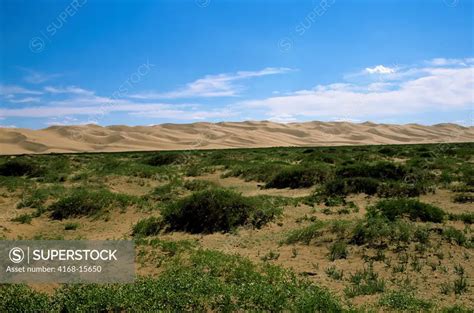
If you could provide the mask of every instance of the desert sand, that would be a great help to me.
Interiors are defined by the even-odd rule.
[[[104,127],[95,125],[65,126],[53,126],[39,130],[16,128],[0,128],[0,154],[18,154],[76,152],[93,152],[171,150],[262,147],[283,146],[315,146],[427,143],[458,142],[474,142],[474,127],[465,127],[448,123],[429,126],[414,124],[399,125],[385,124],[376,124],[368,122],[358,124],[345,122],[311,122],[282,124],[268,121],[247,121],[245,122],[197,123],[187,124],[163,124],[152,126],[110,126]]]

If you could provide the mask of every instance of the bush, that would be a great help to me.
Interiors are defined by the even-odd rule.
[[[230,312],[344,312],[339,300],[325,289],[300,278],[292,272],[268,264],[255,265],[247,259],[237,256],[230,256],[218,252],[201,250],[192,254],[187,261],[173,262],[157,277],[140,278],[130,284],[66,284],[60,287],[49,297],[32,289],[18,285],[4,285],[0,287],[0,306],[11,312],[205,312],[209,311]]]
[[[241,164],[231,166],[231,170],[223,175],[225,177],[231,176],[236,177],[241,177],[248,181],[268,182],[274,175],[277,172],[281,171],[282,167],[286,166],[284,163],[280,162],[250,163],[246,162]]]
[[[327,182],[324,186],[324,193],[328,195],[339,195],[343,196],[354,193],[356,194],[360,193],[364,193],[368,195],[374,195],[377,191],[379,185],[379,181],[373,178],[365,177],[357,177],[353,178],[337,178],[333,180]]]
[[[333,266],[326,269],[325,272],[327,275],[329,277],[335,280],[342,280],[343,276],[344,276],[344,272],[341,270],[336,270],[338,269],[334,266]]]
[[[216,187],[216,184],[210,181],[195,179],[193,180],[189,180],[184,183],[184,188],[185,188],[191,191],[197,191],[204,190],[210,188]]]
[[[398,182],[387,182],[389,183],[379,184],[377,191],[377,195],[384,198],[399,197],[401,198],[406,197],[417,197],[423,194],[426,194],[431,188],[425,184],[421,182],[411,184]]]
[[[173,200],[176,196],[182,192],[182,182],[179,180],[174,180],[170,182],[161,186],[156,187],[151,193],[149,196],[152,200],[166,202]]]
[[[16,222],[23,224],[30,224],[32,220],[32,216],[29,214],[22,214],[12,219],[11,220],[11,221]]]
[[[161,218],[157,217],[149,217],[139,220],[133,227],[132,231],[132,235],[135,237],[143,237],[155,235],[158,235],[159,233],[163,228],[163,221]]]
[[[145,163],[149,165],[156,166],[161,166],[174,164],[181,163],[185,158],[183,153],[167,152],[160,152],[153,155],[146,160]]]
[[[466,213],[454,214],[450,213],[448,216],[448,219],[457,221],[458,220],[462,221],[466,224],[472,224],[474,221],[474,213]]]
[[[474,195],[465,193],[461,193],[463,194],[458,194],[454,196],[453,201],[457,203],[473,203],[474,201]]]
[[[40,167],[37,164],[30,161],[17,158],[9,160],[2,164],[0,164],[0,176],[37,176],[41,175],[42,171]]]
[[[454,242],[458,244],[463,246],[467,244],[468,240],[464,233],[461,231],[452,227],[448,227],[444,229],[443,230],[442,234],[445,239],[450,242]]]
[[[386,219],[378,217],[369,217],[365,220],[362,220],[358,222],[354,228],[352,237],[351,242],[358,245],[367,244],[365,243],[373,244],[382,243],[383,240],[392,234],[392,229],[390,225]]]
[[[346,295],[351,298],[356,296],[363,295],[370,295],[378,293],[383,292],[385,288],[385,282],[383,279],[379,279],[377,273],[373,271],[371,263],[368,268],[367,268],[362,271],[358,271],[352,275],[350,279],[352,286],[348,286],[345,290]]]
[[[162,211],[164,222],[169,225],[172,230],[180,230],[195,233],[210,233],[218,231],[227,232],[254,219],[260,220],[259,215],[266,215],[266,211],[257,208],[256,202],[233,191],[220,188],[214,188],[201,191],[195,192],[189,196],[170,204]]]
[[[78,223],[69,222],[64,225],[64,230],[75,230],[79,227],[79,223]]]
[[[389,162],[378,162],[373,164],[361,163],[343,166],[336,170],[336,176],[344,178],[363,177],[369,177],[377,179],[384,179],[401,180],[406,175],[407,171],[403,166],[399,165]]]
[[[347,258],[348,253],[347,250],[347,245],[346,243],[341,241],[337,241],[330,246],[329,251],[329,259],[332,261],[339,259],[343,259]]]
[[[74,189],[67,195],[61,198],[56,202],[52,204],[49,208],[52,211],[51,218],[60,220],[71,217],[89,216],[98,214],[110,207],[115,207],[124,208],[134,202],[133,197],[121,194],[113,193],[107,190],[96,190],[92,191],[84,188],[77,188],[79,189]]]
[[[384,295],[381,299],[379,303],[383,306],[396,310],[403,311],[417,312],[430,310],[433,306],[433,304],[427,301],[420,299],[416,298],[413,294],[406,291],[392,291]]]
[[[299,188],[305,188],[310,187],[317,183],[321,182],[329,176],[329,172],[327,168],[323,167],[307,166],[298,165],[287,168],[282,169],[271,178],[266,184],[266,188],[290,188],[294,189]]]
[[[384,200],[380,201],[373,207],[369,208],[368,213],[372,215],[379,215],[384,217],[391,221],[406,216],[413,220],[420,220],[424,222],[433,222],[438,223],[442,222],[445,215],[445,212],[441,209],[432,205],[420,202],[414,199],[391,199],[389,200]]]
[[[292,244],[296,243],[301,242],[305,244],[309,244],[311,240],[315,238],[320,235],[321,231],[321,229],[324,225],[324,223],[320,222],[316,222],[304,228],[294,230],[289,233],[287,237],[284,241],[285,244]]]
[[[2,284],[0,287],[0,308],[6,312],[49,312],[51,309],[48,297],[46,294],[39,292],[35,291],[29,287],[25,285],[21,284]]]

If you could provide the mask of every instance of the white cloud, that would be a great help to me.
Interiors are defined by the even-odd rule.
[[[436,66],[456,66],[454,65],[462,66],[466,66],[474,63],[474,58],[455,59],[443,58],[435,58],[425,62],[429,65]]]
[[[87,90],[74,86],[69,86],[64,88],[62,87],[58,87],[46,86],[45,88],[44,86],[44,91],[54,94],[68,94],[87,95],[92,95],[95,93],[94,92]]]
[[[27,73],[25,77],[24,75],[24,80],[29,83],[36,84],[40,84],[58,77],[63,76],[60,74],[48,74],[40,72],[25,68],[20,68]]]
[[[42,100],[38,97],[27,97],[18,99],[14,98],[10,98],[8,101],[12,103],[26,103],[39,102]]]
[[[234,82],[239,80],[270,75],[285,73],[293,70],[286,68],[277,68],[270,67],[257,71],[240,71],[235,73],[229,74],[208,75],[193,82],[189,83],[184,87],[174,91],[162,93],[151,92],[135,94],[130,96],[131,98],[142,99],[172,99],[181,98],[204,97],[223,97],[236,96],[242,88],[241,86],[235,84]]]
[[[40,95],[44,93],[40,91],[31,90],[20,86],[14,85],[0,85],[0,95],[7,96],[18,94]]]
[[[352,83],[340,83],[325,85],[320,85],[311,90],[300,90],[284,96],[278,96],[241,102],[236,105],[245,106],[248,110],[257,110],[270,118],[283,116],[287,118],[332,118],[339,115],[345,119],[365,119],[370,116],[378,118],[392,116],[408,115],[430,111],[446,111],[464,109],[474,105],[474,84],[473,67],[463,66],[465,67],[430,67],[417,69],[418,76],[409,75],[403,76],[403,73],[392,81],[360,84]],[[414,69],[405,69],[407,73]]]
[[[395,72],[395,70],[394,68],[386,67],[382,65],[378,65],[372,68],[366,68],[365,71],[370,74],[391,74]]]
[[[113,112],[126,112],[130,115],[151,118],[158,118],[182,120],[202,120],[210,118],[225,118],[239,114],[226,108],[215,110],[202,110],[198,104],[179,104],[179,105],[163,103],[136,103],[123,101],[118,104],[100,102],[94,105],[81,106],[73,105],[54,105],[42,106],[14,109],[0,109],[0,117],[25,117],[48,118],[63,118],[66,116],[75,116],[84,115],[94,117]]]

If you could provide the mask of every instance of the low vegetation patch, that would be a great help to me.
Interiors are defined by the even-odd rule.
[[[373,267],[370,263],[368,267],[361,271],[358,271],[350,277],[350,281],[351,285],[346,288],[345,292],[348,297],[353,297],[361,295],[370,295],[383,292],[385,289],[385,281],[379,278],[377,273],[373,271]]]
[[[145,162],[146,164],[154,166],[162,166],[167,165],[176,164],[180,163],[185,160],[185,157],[184,153],[168,152],[158,152],[147,158]]]
[[[401,311],[417,312],[430,310],[433,306],[432,303],[422,299],[417,298],[413,293],[406,291],[401,290],[399,291],[391,291],[384,295],[382,297],[379,302],[381,305],[394,310]]]
[[[344,259],[348,257],[347,245],[345,242],[341,241],[335,241],[329,248],[329,253],[328,258],[332,261],[339,259]]]
[[[23,285],[0,285],[0,306],[14,312],[121,312],[125,311],[142,312],[156,312],[160,311],[175,312],[196,312],[215,311],[232,312],[236,311],[301,312],[343,312],[340,301],[325,289],[299,278],[291,272],[269,264],[255,265],[248,260],[237,256],[229,256],[218,252],[208,251],[197,251],[185,262],[174,262],[156,278],[140,278],[133,284],[89,285],[68,284],[56,289],[51,296],[33,290]]]
[[[52,211],[51,218],[59,220],[72,217],[89,216],[96,215],[104,212],[109,208],[119,208],[124,209],[128,206],[137,202],[137,198],[122,194],[116,194],[104,189],[100,190],[91,190],[82,188],[72,190],[67,194],[51,205],[48,209]]]
[[[443,221],[445,214],[443,210],[435,206],[418,201],[414,199],[391,199],[389,200],[384,200],[380,201],[374,206],[369,209],[369,214],[376,216],[381,216],[386,218],[391,221],[404,217],[408,217],[412,220],[419,220],[425,222],[432,222],[439,223]]]
[[[329,176],[330,174],[329,170],[325,167],[313,166],[306,166],[298,165],[282,169],[271,178],[266,184],[266,188],[290,188],[294,189],[299,188],[305,188],[310,187],[316,184],[321,182]]]
[[[373,195],[378,191],[379,181],[376,179],[368,177],[356,177],[354,178],[337,178],[333,180],[327,182],[324,186],[324,190],[325,194],[330,195],[336,195],[345,196],[349,194],[353,194],[364,193],[368,195]]]
[[[168,205],[162,212],[164,222],[169,226],[170,230],[180,230],[193,233],[209,233],[221,231],[226,232],[230,231],[236,227],[249,223],[259,226],[274,218],[281,211],[276,209],[270,210],[267,208],[259,206],[260,202],[252,198],[245,197],[240,194],[233,191],[221,188],[213,188],[195,192],[187,197],[176,201]]]
[[[25,213],[27,214],[22,214],[12,219],[11,220],[11,221],[20,223],[21,224],[31,224],[32,219],[33,217],[29,214]]]
[[[340,167],[336,170],[336,176],[345,178],[362,177],[368,177],[377,179],[390,180],[400,180],[404,178],[407,173],[405,166],[395,164],[390,162],[377,162],[372,164],[368,163],[360,163],[348,165]]]
[[[26,160],[18,158],[14,158],[6,161],[0,165],[0,176],[39,176],[43,172],[39,165],[30,160]]]
[[[283,242],[287,244],[301,243],[308,244],[314,239],[318,237],[321,233],[322,228],[325,224],[319,221],[311,224],[311,225],[298,229],[291,231]]]
[[[474,221],[474,213],[467,213],[453,214],[451,213],[447,215],[449,220],[457,221],[461,221],[465,223],[466,224],[472,224]]]
[[[149,236],[158,235],[160,231],[164,228],[164,226],[162,218],[156,217],[150,217],[142,219],[134,225],[132,231],[132,235],[135,237],[145,237]]]
[[[473,203],[474,201],[474,195],[472,194],[465,193],[461,193],[454,196],[453,201],[457,203]]]

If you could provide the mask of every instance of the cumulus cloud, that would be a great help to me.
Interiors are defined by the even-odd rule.
[[[293,118],[330,118],[336,116],[340,116],[346,119],[363,119],[367,117],[384,117],[405,115],[430,111],[444,111],[464,109],[474,105],[474,96],[473,67],[468,65],[452,67],[429,67],[416,69],[417,75],[401,75],[392,81],[372,82],[363,84],[351,83],[338,83],[326,85],[319,85],[310,90],[299,90],[287,95],[244,101],[237,104],[251,110],[258,110],[270,118],[283,116],[288,119]],[[404,72],[413,72],[413,68],[408,68]]]
[[[372,68],[366,68],[365,71],[370,74],[391,74],[395,72],[395,70],[394,68],[386,67],[382,65],[378,65]]]

